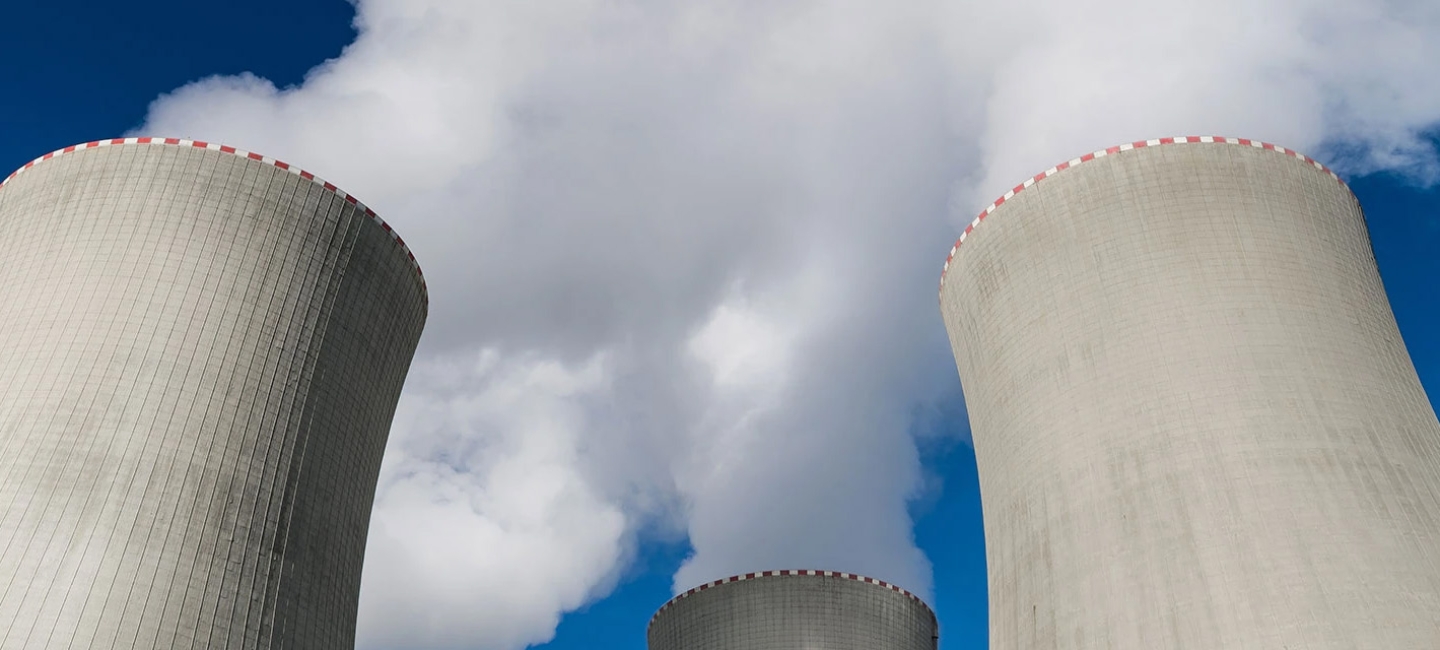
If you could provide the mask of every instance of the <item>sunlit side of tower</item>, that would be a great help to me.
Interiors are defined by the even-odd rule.
[[[936,618],[928,606],[910,592],[888,583],[854,574],[826,571],[785,570],[752,573],[714,581],[680,594],[660,608],[651,621],[647,632],[648,650],[935,650],[938,637]]]
[[[372,212],[333,186],[283,163],[214,144],[145,138],[91,143],[53,153],[16,172],[0,190],[0,648],[353,648],[361,565],[380,461],[397,400],[427,315],[425,284],[405,245]]]
[[[1320,164],[1281,147],[1227,138],[1177,138],[1135,143],[1069,161],[1015,188],[972,224],[948,260],[939,298],[965,393],[980,474],[988,560],[992,648],[1373,649],[1440,648],[1440,426],[1407,354],[1378,274],[1361,208],[1348,188]]]

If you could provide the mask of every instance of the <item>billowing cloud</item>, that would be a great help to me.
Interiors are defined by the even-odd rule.
[[[1440,53],[1440,5],[1426,0],[1305,0],[1185,2],[1107,0],[1086,2],[968,3],[948,6],[946,23],[986,25],[983,36],[967,30],[948,30],[942,38],[960,77],[984,84],[983,126],[979,132],[985,163],[971,203],[983,204],[1024,178],[1062,160],[1119,143],[1171,135],[1225,135],[1266,140],[1326,158],[1337,170],[1354,174],[1393,168],[1428,184],[1440,179],[1434,144],[1425,134],[1440,117],[1440,86],[1417,82],[1432,76],[1433,62]]]
[[[957,382],[934,301],[938,268],[958,228],[995,194],[1059,160],[1115,143],[1166,135],[1219,134],[1270,140],[1336,161],[1342,171],[1400,170],[1423,183],[1437,180],[1436,155],[1425,133],[1440,121],[1440,86],[1424,83],[1440,53],[1440,5],[1423,0],[1164,3],[1123,0],[950,3],[929,0],[877,3],[854,0],[708,3],[486,0],[358,0],[357,41],[291,89],[249,76],[204,79],[158,99],[140,132],[226,142],[304,165],[363,198],[404,234],[431,281],[431,316],[387,452],[367,554],[359,636],[362,648],[517,648],[549,638],[560,615],[606,592],[648,531],[684,532],[696,551],[676,576],[676,589],[733,573],[772,568],[826,568],[866,573],[928,594],[930,565],[913,543],[907,506],[924,484],[915,441]]]
[[[583,476],[580,437],[592,426],[585,403],[604,397],[608,389],[606,360],[598,356],[575,368],[552,361],[509,357],[490,350],[422,361],[397,414],[394,441],[387,453],[368,544],[372,559],[364,575],[366,590],[399,597],[368,597],[362,604],[359,629],[368,644],[384,647],[518,647],[545,640],[561,612],[578,606],[615,570],[625,551],[626,517],[617,506],[607,501]]]

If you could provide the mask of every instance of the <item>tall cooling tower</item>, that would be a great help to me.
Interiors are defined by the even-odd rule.
[[[428,310],[425,285],[406,247],[372,212],[333,186],[282,162],[204,142],[135,138],[74,146],[38,159],[10,177],[0,192],[0,648],[351,648],[369,514],[389,425]]]
[[[1319,163],[1279,147],[1246,140],[1203,137],[1142,141],[1081,157],[1040,174],[1005,195],[972,224],[948,260],[939,298],[966,396],[980,475],[988,560],[992,648],[1346,649],[1440,648],[1440,427],[1405,349],[1381,285],[1360,206],[1347,187]]]
[[[938,637],[936,618],[927,605],[908,591],[882,581],[846,573],[824,571],[784,570],[753,573],[718,580],[692,589],[671,599],[653,616],[647,632],[648,650],[935,650]]]

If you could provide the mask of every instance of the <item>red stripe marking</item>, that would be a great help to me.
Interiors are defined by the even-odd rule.
[[[1330,175],[1344,186],[1344,181],[1326,166],[1295,150],[1281,148],[1273,144],[1242,138],[1231,138],[1211,136],[1211,143],[1238,144],[1246,146],[1255,146],[1274,151],[1278,151],[1307,162]],[[1168,137],[1156,139],[1159,144],[1191,143],[1203,143],[1200,136],[1186,136],[1184,137]],[[958,239],[947,258],[939,280],[942,291],[948,270],[962,241]],[[1056,165],[1053,172],[1043,172],[1033,177],[1035,183],[1052,174],[1071,167],[1071,160]],[[989,213],[1005,203],[1007,199],[1002,195],[986,210],[979,214],[978,221],[983,222]],[[1078,162],[1087,162],[1095,159],[1098,153],[1092,152],[1079,157]],[[1132,148],[1141,148],[1151,146],[1148,141],[1137,141],[1130,144]],[[1106,155],[1120,153],[1120,145],[1104,149]],[[1023,183],[1011,191],[1012,198],[1025,188]],[[966,237],[973,231],[974,223],[966,226]]]
[[[158,144],[181,145],[182,141],[177,138],[157,138],[146,136],[132,139],[118,138],[91,141],[81,144],[70,145],[60,150],[49,152],[28,162],[8,175],[0,184],[7,183],[23,171],[31,168],[39,162],[77,151],[109,145],[138,144]],[[384,227],[405,252],[420,279],[423,303],[428,305],[427,285],[423,277],[423,273],[415,259],[414,253],[408,249],[403,240],[391,227],[378,217],[373,210],[359,202],[357,198],[342,191],[332,183],[321,181],[324,187],[340,196],[350,203],[360,208]],[[239,150],[231,146],[216,143],[215,148],[223,153],[239,155]],[[191,148],[210,149],[212,144],[205,141],[194,140],[187,143]],[[291,170],[292,166],[280,161],[269,161],[268,163],[280,169]],[[245,157],[265,163],[264,157],[258,153],[246,152]],[[308,180],[317,180],[313,174],[294,168],[297,173]]]

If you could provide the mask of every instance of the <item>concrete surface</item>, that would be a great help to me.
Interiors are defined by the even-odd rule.
[[[912,597],[884,586],[844,577],[820,575],[768,575],[719,584],[667,603],[652,620],[647,633],[648,650],[934,650],[938,634],[934,615],[927,606]]]
[[[395,406],[426,316],[418,277],[390,237],[363,213],[315,183],[263,163],[215,151],[162,145],[122,145],[79,151],[38,164],[0,189],[0,466],[0,648],[352,648],[361,564],[378,469]]]
[[[1400,337],[1378,275],[1361,209],[1346,187],[1302,160],[1247,146],[1190,143],[1135,149],[1072,167],[1036,184],[1002,205],[971,234],[953,260],[940,298],[965,394],[980,472],[989,575],[991,647],[999,649],[1440,649],[1440,428]]]

